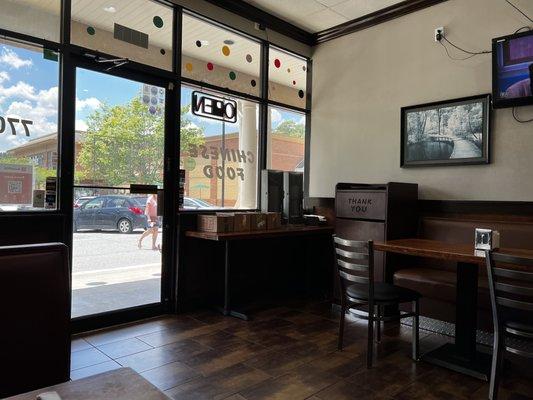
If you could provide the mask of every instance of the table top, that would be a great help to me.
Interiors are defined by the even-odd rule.
[[[485,259],[484,252],[475,253],[474,244],[456,244],[432,240],[413,238],[408,239],[399,239],[382,242],[378,241],[374,242],[374,249],[378,251],[389,252],[424,257],[467,263],[485,265]],[[533,258],[533,250],[504,248],[496,250],[501,253],[511,254],[522,257]]]
[[[7,400],[35,400],[37,395],[47,392],[54,391],[58,393],[62,400],[107,400],[111,399],[116,400],[170,400],[167,396],[141,376],[130,368],[121,368],[115,370],[92,376],[78,380],[71,381],[8,398]]]
[[[281,228],[268,230],[238,232],[220,233],[193,231],[186,231],[184,236],[201,239],[216,241],[239,240],[267,238],[297,236],[307,236],[323,234],[333,234],[333,226],[289,225],[283,225]]]

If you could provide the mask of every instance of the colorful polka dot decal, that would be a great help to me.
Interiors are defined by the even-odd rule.
[[[275,59],[274,61],[274,65],[276,68],[280,68],[281,66],[281,61],[279,59]]]
[[[236,78],[236,73],[234,71],[230,71],[229,73],[229,77],[231,80],[235,80]]]
[[[288,73],[291,73],[291,69],[289,67],[287,70]]]
[[[185,64],[185,68],[187,72],[192,72],[193,68],[193,67],[192,63],[189,62]]]
[[[249,54],[247,54],[246,56],[246,60],[249,64],[250,63],[253,61],[253,57]]]
[[[230,48],[226,45],[222,47],[222,54],[225,56],[229,56],[230,54]]]
[[[95,28],[91,26],[90,26],[88,27],[87,28],[87,33],[90,35],[95,35]]]
[[[207,63],[207,68],[209,71],[213,71],[214,69],[214,65],[210,62]]]
[[[158,28],[162,28],[164,24],[163,19],[159,16],[154,16],[153,19],[153,24]]]

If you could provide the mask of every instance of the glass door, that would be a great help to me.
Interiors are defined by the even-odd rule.
[[[76,115],[72,267],[72,318],[100,315],[104,313],[152,304],[161,303],[161,281],[163,253],[162,206],[158,207],[163,189],[165,133],[165,88],[79,67],[76,70]],[[155,193],[138,194],[130,192],[130,184],[148,185],[159,190],[160,196]]]

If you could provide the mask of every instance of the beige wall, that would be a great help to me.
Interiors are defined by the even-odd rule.
[[[400,107],[491,92],[491,55],[482,55],[466,61],[453,61],[446,57],[443,47],[432,40],[434,28],[444,26],[449,39],[468,49],[479,50],[490,49],[492,38],[511,33],[528,22],[502,0],[450,0],[441,4],[317,46],[313,58],[313,96],[310,181],[310,196],[334,196],[334,185],[339,181],[377,183],[392,181],[415,182],[420,185],[420,197],[427,199],[488,200],[533,201],[533,123],[519,124],[513,120],[510,109],[496,110],[493,115],[492,146],[492,163],[488,165],[448,167],[400,168]],[[515,0],[529,15],[533,15],[533,3],[529,0]],[[517,109],[522,118],[533,117],[533,106]]]

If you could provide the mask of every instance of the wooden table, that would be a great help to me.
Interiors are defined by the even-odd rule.
[[[401,239],[374,243],[374,249],[378,251],[452,261],[457,263],[456,273],[457,278],[455,338],[455,343],[446,344],[424,355],[423,360],[481,379],[488,380],[491,363],[490,355],[477,350],[476,345],[478,282],[478,269],[485,267],[486,262],[483,252],[475,252],[474,245],[462,244],[453,244],[437,241],[421,239]],[[520,249],[499,249],[498,252],[513,254],[519,256],[533,258],[533,251]]]
[[[46,392],[54,391],[58,393],[62,400],[170,400],[167,396],[136,372],[129,368],[122,368],[115,370],[92,376],[78,380],[71,381],[8,398],[7,400],[35,400],[39,394]],[[43,368],[47,367],[43,364]]]
[[[197,239],[219,242],[223,242],[225,250],[224,261],[224,305],[220,310],[224,315],[228,315],[245,320],[250,319],[246,313],[232,309],[231,304],[231,286],[230,243],[235,241],[264,239],[275,238],[284,238],[304,236],[332,235],[334,230],[332,226],[285,225],[278,229],[258,231],[219,233],[192,231],[186,231],[184,236]]]

